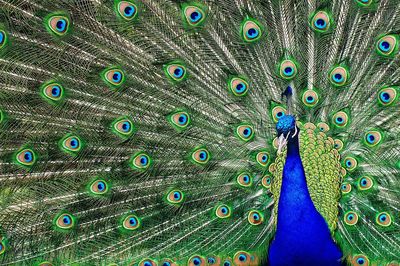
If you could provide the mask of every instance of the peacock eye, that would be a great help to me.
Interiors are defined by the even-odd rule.
[[[342,150],[342,149],[344,145],[343,141],[342,141],[339,139],[335,139],[334,142],[334,148],[339,151]]]
[[[313,17],[312,16],[311,25],[312,29],[318,32],[322,32],[321,33],[328,31],[330,27],[331,23],[331,19],[327,12],[323,11],[318,11],[320,12],[315,13]]]
[[[231,209],[228,205],[222,204],[224,205],[220,205],[215,209],[215,213],[218,218],[223,218],[221,219],[228,218],[232,215]]]
[[[117,12],[121,18],[122,17],[124,19],[129,21],[133,19],[137,16],[138,12],[138,8],[137,7],[133,2],[129,1],[121,1],[117,6]]]
[[[352,188],[351,185],[352,184],[345,183],[341,185],[341,190],[343,194],[346,194],[350,192]]]
[[[371,178],[367,176],[363,176],[365,177],[361,177],[358,181],[358,189],[363,190],[367,190],[373,187],[374,182],[373,182],[372,178]]]
[[[397,92],[396,88],[392,87],[387,87],[389,88],[382,88],[378,93],[378,102],[383,106],[388,106],[392,104],[395,100],[397,97]]]
[[[381,37],[378,41],[376,47],[378,54],[382,55],[383,56],[391,56],[395,54],[395,53],[398,49],[398,40],[396,36],[392,35],[388,35]]]
[[[122,225],[124,229],[131,231],[138,229],[141,225],[141,223],[138,217],[132,214],[125,216],[122,221]]]
[[[179,190],[171,190],[167,195],[167,201],[170,203],[174,204],[178,204],[182,202],[184,198],[184,194]]]
[[[55,221],[55,226],[59,229],[66,229],[64,230],[72,229],[75,225],[75,217],[72,215],[68,213],[61,213],[60,215],[56,216]]]
[[[127,138],[134,134],[135,132],[135,128],[131,119],[127,117],[120,117],[113,121],[112,125],[112,129],[115,134],[122,138]]]
[[[50,14],[46,19],[46,26],[49,31],[57,36],[63,36],[69,31],[70,27],[70,20],[67,16],[63,15],[54,14]]]
[[[225,262],[224,260],[223,266],[232,266],[232,265],[231,261],[227,260]]]
[[[352,260],[352,264],[355,265],[368,266],[369,264],[369,259],[364,255],[361,254],[353,256]]]
[[[376,215],[376,223],[381,226],[386,227],[390,226],[392,222],[392,219],[390,214],[386,212],[381,212]]]
[[[171,125],[177,129],[179,131],[186,129],[189,125],[191,121],[188,113],[184,111],[178,111],[168,116],[167,118]]]
[[[17,163],[21,165],[22,166],[32,166],[36,161],[36,156],[33,150],[29,149],[23,149],[18,152],[17,153],[15,158],[16,158]]]
[[[247,252],[243,251],[239,251],[234,255],[233,260],[235,265],[240,266],[249,265],[250,261],[250,254]]]
[[[210,265],[216,264],[216,259],[213,257],[208,257],[207,261],[209,266]]]
[[[259,225],[263,223],[264,219],[263,215],[259,211],[255,210],[253,210],[248,213],[248,222],[253,225]]]
[[[285,60],[281,62],[279,69],[279,73],[281,77],[281,78],[289,80],[295,77],[297,73],[297,68],[296,63],[292,60]]]
[[[367,146],[372,147],[374,147],[381,143],[382,139],[382,135],[379,131],[373,130],[369,131],[367,131],[364,136],[364,142]]]
[[[302,100],[305,106],[306,105],[308,107],[312,107],[316,105],[318,103],[319,99],[319,97],[317,93],[313,90],[307,90],[303,93],[302,98]]]
[[[280,106],[277,106],[273,108],[271,112],[272,116],[274,122],[277,123],[279,119],[286,115],[286,109]]]
[[[335,67],[329,72],[329,80],[333,86],[340,87],[346,85],[347,82],[349,78],[349,73],[347,69],[343,67],[339,66]]]
[[[197,255],[190,257],[188,261],[188,266],[202,266],[206,265],[204,258]]]
[[[191,157],[194,162],[200,164],[205,164],[209,161],[210,157],[210,155],[207,149],[203,148],[200,148],[192,152],[192,156]]]
[[[119,87],[123,84],[125,80],[125,76],[123,71],[119,68],[113,67],[107,69],[102,72],[102,77],[106,84],[107,84],[111,87],[115,88]]]
[[[7,34],[4,30],[0,29],[0,49],[4,47],[6,45],[8,38]]]
[[[140,152],[136,154],[131,158],[131,165],[134,169],[141,170],[146,170],[151,164],[151,160],[150,156],[143,152]]]
[[[259,165],[263,167],[267,166],[267,165],[269,161],[269,154],[267,152],[263,151],[259,152],[258,152],[256,156],[256,160]]]
[[[39,264],[36,265],[39,266],[53,266],[53,264],[47,261],[42,261],[44,262],[40,262]]]
[[[262,30],[259,23],[255,20],[251,19],[246,19],[242,24],[242,37],[244,41],[249,42],[254,42],[260,39],[262,35]]]
[[[247,93],[249,89],[249,85],[247,81],[245,79],[237,77],[233,77],[235,78],[230,79],[229,84],[229,91],[233,93],[236,96],[245,96]]]
[[[352,226],[356,224],[358,221],[358,214],[352,211],[347,212],[344,216],[344,222],[348,225]]]
[[[324,123],[325,122],[321,122],[317,124],[317,129],[318,127],[320,131],[325,133],[329,131],[330,128],[329,128],[328,124]]]
[[[249,173],[245,172],[243,172],[238,175],[236,179],[238,184],[241,186],[246,187],[248,187],[252,185],[252,177]]]
[[[271,187],[272,180],[270,176],[269,175],[265,175],[262,179],[262,184],[266,189],[267,187],[267,189]]]
[[[189,6],[184,7],[183,13],[187,23],[191,26],[199,26],[203,21],[204,23],[205,16],[206,18],[204,11],[200,8],[196,6],[191,5],[187,5]]]
[[[342,128],[347,126],[349,121],[349,118],[347,113],[343,111],[338,111],[340,112],[335,113],[332,118],[332,123],[337,127]]]
[[[65,152],[75,155],[76,154],[82,149],[81,140],[78,136],[74,135],[67,135],[62,139],[61,140],[61,149]]]
[[[141,260],[138,265],[139,266],[157,266],[157,264],[154,260],[149,258],[144,258],[146,259]]]
[[[171,81],[176,82],[182,81],[186,78],[187,74],[186,67],[181,63],[177,63],[171,63],[165,66],[164,67],[164,71],[166,75]]]
[[[97,179],[99,180],[95,180],[90,186],[90,192],[96,195],[102,195],[107,193],[108,191],[108,185],[106,181],[101,179]]]
[[[42,93],[46,98],[52,101],[58,101],[62,99],[63,94],[64,90],[62,86],[58,83],[53,83],[43,86]]]
[[[241,125],[237,127],[236,131],[237,137],[238,135],[240,139],[246,142],[250,141],[254,136],[254,131],[252,126],[247,124],[245,125]]]
[[[355,170],[358,164],[358,163],[355,157],[350,156],[346,156],[348,157],[345,157],[344,162],[344,166],[348,171],[352,171]]]
[[[367,7],[371,5],[373,1],[374,0],[355,0],[358,2],[356,3],[363,7]]]
[[[159,265],[164,266],[176,266],[176,265],[172,260],[168,259],[165,259],[161,261]]]

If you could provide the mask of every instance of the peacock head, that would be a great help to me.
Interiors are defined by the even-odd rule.
[[[298,138],[294,138],[296,137],[299,130],[296,125],[296,120],[294,116],[290,115],[283,115],[278,121],[276,125],[276,129],[278,134],[278,152],[280,153],[282,149],[288,142],[294,141]]]

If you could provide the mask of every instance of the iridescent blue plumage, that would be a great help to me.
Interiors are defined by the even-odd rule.
[[[278,134],[289,134],[287,148],[287,156],[283,171],[283,177],[281,191],[278,206],[278,218],[276,235],[269,249],[269,262],[271,266],[282,265],[341,265],[340,261],[342,256],[341,252],[332,239],[326,222],[320,213],[316,209],[311,199],[307,186],[305,174],[300,155],[298,134],[299,129],[296,130],[295,117],[286,115],[279,120],[276,126]]]

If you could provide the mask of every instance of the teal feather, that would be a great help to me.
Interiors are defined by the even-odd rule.
[[[344,253],[343,261],[355,265],[360,262],[379,265],[400,262],[399,196],[400,192],[399,107],[399,2],[394,0],[311,1],[279,0],[178,1],[166,0],[64,1],[0,0],[0,264],[5,265],[166,265],[197,264],[250,265],[261,265],[268,257],[268,248],[275,235],[280,184],[276,174],[284,162],[285,147],[278,151],[275,124],[284,114],[293,113],[301,124],[301,154],[312,159],[302,160],[306,173],[318,173],[319,181],[309,188],[314,203],[327,221],[333,238]],[[339,193],[332,211],[319,203],[331,200],[326,187]],[[285,103],[280,95],[289,85],[293,90],[293,96]],[[357,224],[349,225],[345,219],[349,212],[357,213]],[[357,167],[346,166],[348,156],[357,160]],[[340,180],[334,186],[323,181],[330,178]],[[333,157],[341,157],[335,164],[327,165]],[[71,138],[78,142],[79,147],[72,147]],[[339,113],[348,123],[336,120]],[[327,137],[322,140],[316,138],[322,134]],[[327,143],[332,141],[335,152]]]

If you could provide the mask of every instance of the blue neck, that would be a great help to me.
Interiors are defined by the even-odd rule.
[[[341,252],[332,240],[328,226],[324,219],[316,209],[311,199],[308,189],[304,170],[300,156],[298,134],[293,138],[289,137],[289,141],[287,147],[287,156],[283,171],[282,184],[278,207],[278,217],[276,234],[269,251],[269,257],[270,265],[340,265]]]

